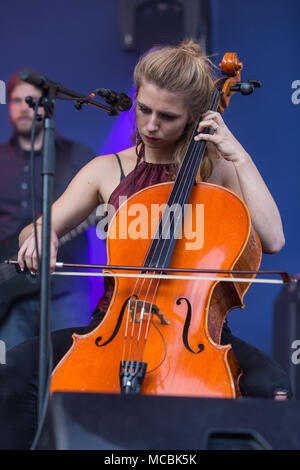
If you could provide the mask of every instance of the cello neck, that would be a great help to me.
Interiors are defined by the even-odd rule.
[[[168,204],[183,204],[187,203],[200,165],[206,146],[206,140],[197,141],[193,140],[198,133],[198,127],[202,117],[200,117],[197,121],[186,152],[177,175],[174,186],[169,198]],[[214,87],[212,94],[211,104],[209,109],[215,112],[218,108],[220,99],[220,94],[217,88]],[[205,128],[201,133],[210,133],[210,128]]]

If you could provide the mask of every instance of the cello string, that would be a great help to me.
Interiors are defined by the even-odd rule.
[[[153,320],[152,312],[152,308],[154,304],[153,301],[156,295],[160,280],[158,280],[155,287],[150,304],[150,306],[148,310],[147,321],[145,329],[145,334],[142,339],[143,343],[141,343],[141,332],[143,324],[143,316],[140,320],[138,329],[137,340],[136,348],[135,353],[133,360],[138,361],[138,360],[143,361],[148,334],[150,327],[150,322],[156,328],[160,335],[162,340],[164,351],[163,357],[159,364],[146,373],[151,373],[155,370],[164,362],[166,355],[166,344],[163,336],[159,328],[155,324]],[[130,359],[132,351],[133,342],[134,342],[135,323],[137,304],[135,306],[135,314],[132,320],[133,324],[132,329],[129,345],[129,351],[126,356]],[[147,298],[153,280],[151,277],[148,287],[145,299]],[[125,337],[124,342],[123,350],[124,352],[126,342],[129,339]],[[140,293],[144,283],[146,282],[144,278],[142,284],[141,282]],[[142,344],[140,356],[138,356],[139,352],[139,348],[140,344]],[[147,300],[143,300],[143,309],[145,306]],[[125,356],[125,352],[123,355],[123,361]]]
[[[155,283],[154,290],[154,291],[152,295],[152,299],[150,303],[150,307],[149,309],[146,327],[145,331],[145,335],[143,339],[144,341],[141,357],[143,360],[149,330],[151,321],[153,321],[153,317],[152,310],[154,304],[154,300],[156,297],[157,290],[159,286],[160,282],[160,280],[159,280]],[[146,299],[148,295],[148,293],[154,281],[152,277],[149,283],[148,287],[148,291],[145,297]],[[144,299],[144,305],[146,301]],[[148,303],[149,305],[149,300]]]
[[[188,161],[188,164],[184,166],[183,170],[183,174],[181,176],[181,180],[188,181],[191,177],[194,169],[195,163],[194,161],[198,151],[200,151],[197,141],[192,140],[191,144],[190,157]],[[174,197],[172,192],[173,199],[178,200],[182,200],[185,195],[184,185],[180,184],[175,187]],[[219,98],[219,93],[217,89],[218,88],[214,88],[210,108],[213,110],[217,109]],[[160,266],[164,266],[160,263],[165,262],[167,258],[170,253],[171,248],[171,244],[169,242],[166,253],[164,256],[164,260],[159,263]],[[162,248],[160,252],[159,259],[162,259],[161,254],[163,253],[163,249],[167,243],[166,238],[162,240]],[[178,221],[178,218],[175,222],[175,226],[178,230],[179,223],[182,223],[182,220]],[[200,120],[197,121],[193,135],[194,136]],[[155,248],[158,249],[158,243]],[[166,222],[165,220],[165,224],[162,226],[165,226]]]
[[[192,137],[193,140],[190,143],[190,157],[187,164],[184,165],[183,172],[181,176],[183,180],[188,181],[188,178],[194,170],[195,161],[193,165],[193,161],[197,155],[197,150],[200,150],[193,138],[198,127],[199,120],[198,120],[194,129]],[[146,294],[142,302],[141,313],[137,335],[137,339],[135,355],[135,361],[137,358],[143,322],[143,314],[146,310],[146,300],[149,294],[149,292],[154,281],[153,277],[148,283],[148,287],[146,289]],[[148,317],[145,334],[144,339],[143,337],[144,343],[142,357],[144,356],[144,353],[150,325],[150,321],[152,317],[152,309],[160,281],[157,279],[152,296],[148,313]],[[138,300],[135,301],[134,315],[132,315],[132,324],[129,347],[129,358],[130,358],[134,340],[134,334],[137,315]],[[127,316],[123,348],[123,360],[125,356],[125,349],[128,338],[128,328],[131,311],[131,300],[129,300],[127,308]],[[185,198],[183,187],[184,185],[179,184],[175,190],[176,191],[171,193],[175,200]],[[216,105],[216,100],[219,96],[215,87],[212,99],[212,103],[210,107],[214,109]],[[137,295],[137,299],[138,299],[146,282],[144,278],[140,284],[139,295]],[[166,239],[164,240],[160,234],[159,241],[162,240],[162,249],[163,250],[166,245]],[[178,218],[176,219],[174,229],[176,234],[179,225]],[[132,298],[137,290],[137,283],[136,281],[131,296]],[[152,253],[152,257],[158,249],[160,243],[157,243]],[[170,251],[170,242],[165,255],[165,261]],[[166,227],[167,220],[162,221],[162,229]],[[160,251],[159,258],[161,257],[162,250]],[[180,221],[181,223],[182,218],[181,216]]]
[[[153,321],[152,316],[152,310],[157,291],[160,281],[160,279],[157,280],[154,287],[154,292],[152,293],[152,297],[151,301],[145,299],[147,299],[149,295],[149,292],[154,281],[154,279],[150,278],[148,283],[148,287],[145,286],[146,282],[146,278],[142,280],[138,297],[139,299],[142,289],[145,287],[146,293],[142,301],[142,307],[141,311],[147,311],[146,306],[146,301],[148,304],[148,312],[144,338],[143,339],[144,343],[143,344],[141,356],[141,360],[143,360],[145,349],[147,339],[151,321]],[[140,344],[141,333],[143,324],[143,316],[140,320],[137,337],[137,342],[135,354],[135,360],[137,360],[139,346]],[[134,324],[133,323],[131,338],[130,351],[129,358],[131,353],[131,347],[134,340],[134,333],[135,321],[136,315],[133,320]],[[137,303],[136,306],[137,309]]]
[[[138,283],[143,283],[143,279],[137,278],[131,294],[130,299],[127,306],[127,314],[125,332],[123,343],[123,347],[122,360],[124,363],[125,359],[125,354],[126,344],[128,340],[128,334],[130,318],[131,312],[130,314],[131,304],[131,297],[132,297],[136,296],[138,300],[139,296],[139,295],[134,292],[138,289],[137,288]],[[132,328],[133,328],[136,322],[137,312],[137,303],[135,300],[134,313],[132,316]],[[128,357],[130,358],[132,344],[133,332],[132,330],[130,336],[131,340],[129,344],[129,352]],[[140,286],[139,294],[141,293],[141,288]]]
[[[132,319],[131,338],[130,347],[130,351],[129,358],[131,354],[131,348],[133,344],[134,338],[134,331],[137,329],[137,343],[134,357],[136,361],[138,352],[139,344],[141,330],[143,323],[143,317],[141,318],[140,316],[140,321],[136,322],[136,316]],[[142,300],[142,307],[140,311],[142,312],[145,310],[146,300],[152,281],[152,278],[148,283],[148,287],[146,295],[144,300]],[[141,285],[139,293],[141,293],[142,289],[146,283],[145,279],[141,280]],[[138,305],[136,301],[136,310]],[[135,326],[137,322],[138,325],[137,328]]]
[[[182,162],[181,167],[179,171],[172,190],[167,202],[170,208],[170,202],[176,198],[178,199],[178,191],[182,193],[183,188],[182,181],[188,181],[186,173],[189,169],[188,164],[189,166],[190,160],[194,160],[194,155],[201,150],[205,148],[205,142],[201,141],[199,147],[199,142],[196,143],[193,138],[196,132],[198,126],[199,120],[198,120],[194,128],[192,139],[191,139],[187,150]],[[164,243],[162,246],[161,239],[161,231],[165,229],[164,219],[162,218],[159,222],[154,238],[154,239],[159,241],[158,242],[152,243],[150,247],[146,256],[146,265],[155,264],[156,255],[160,256],[164,248]],[[213,101],[213,95],[210,108],[214,106]],[[194,169],[195,165],[190,164],[190,168]],[[191,156],[187,162],[187,155]],[[192,181],[191,176],[188,180]]]
[[[180,176],[183,180],[187,181],[194,169],[195,163],[193,164],[195,157],[199,148],[196,141],[192,140],[190,145],[190,153],[191,157],[189,159],[188,164],[184,166],[183,170],[183,174]],[[148,336],[150,324],[150,320],[152,316],[152,308],[156,294],[160,281],[159,279],[156,283],[150,304],[150,308],[148,314],[148,320],[144,340],[143,356],[145,351],[146,341]],[[175,188],[175,192],[171,192],[174,199],[182,199],[184,194],[183,185],[177,185],[177,188]],[[219,98],[219,94],[217,89],[215,87],[213,94],[210,109],[215,109],[217,106],[217,102]],[[142,312],[144,311],[149,291],[154,279],[149,282],[147,291],[143,301]],[[138,335],[136,350],[136,356],[137,356],[143,320],[143,317],[140,321],[140,325]],[[162,242],[162,249],[166,244],[166,238],[164,241],[160,233],[159,240],[163,240]],[[194,137],[197,127],[198,129],[199,120],[198,120],[194,129],[192,139]],[[153,257],[158,249],[159,243],[157,243],[152,254]],[[162,222],[162,233],[164,233],[164,229],[166,226],[166,220]],[[175,232],[178,226],[178,218],[175,222]],[[168,256],[170,248],[170,243],[165,258]],[[134,324],[132,328],[132,333],[131,337],[133,342],[133,336]],[[141,289],[144,283],[142,282]],[[160,258],[162,250],[159,255]]]
[[[128,302],[127,309],[126,321],[124,337],[123,342],[123,347],[121,359],[121,363],[125,361],[125,351],[126,345],[128,338],[128,331],[130,315],[131,303],[131,298]],[[136,312],[135,312],[133,316],[135,319]],[[136,284],[138,281],[139,280],[136,280]],[[134,293],[134,288],[133,291]]]
[[[131,299],[128,303],[127,310],[127,317],[126,321],[125,334],[123,343],[123,347],[122,360],[125,361],[125,354],[126,344],[129,339],[129,351],[126,356],[130,359],[134,340],[134,333],[136,329],[136,322],[137,314],[138,302],[136,301],[140,298],[142,290],[145,285],[147,279],[143,278],[141,279],[137,279],[132,291],[131,297],[136,296],[137,300],[135,301],[134,313],[135,314],[131,315],[130,310],[131,305],[129,305],[132,301]],[[143,322],[143,318],[140,322],[138,329],[138,339],[135,354],[135,360],[137,360],[138,349],[139,345],[140,334]],[[142,312],[144,308],[145,310],[146,300],[153,280],[152,278],[148,280],[148,287],[147,292],[145,298],[142,302]],[[128,334],[130,315],[132,318],[132,325],[131,330],[130,339],[128,338]],[[150,315],[148,315],[148,323],[150,319]],[[138,288],[138,283],[140,283],[139,291]],[[151,304],[150,311],[152,310],[152,302]]]
[[[190,144],[190,156],[188,160],[186,165],[183,166],[183,171],[180,176],[181,181],[192,181],[193,172],[195,167],[195,158],[201,150],[197,142],[193,139]],[[172,199],[179,202],[182,208],[184,199],[187,195],[184,189],[185,184],[177,184],[174,191],[172,191]],[[161,260],[166,246],[167,250],[164,256],[164,263],[166,262],[167,258],[171,255],[170,251],[172,247],[169,242],[168,246],[165,238],[161,243],[162,244],[162,248],[160,252],[160,258]],[[217,89],[214,89],[210,108],[215,109],[217,106],[217,102],[219,99],[219,95]],[[174,231],[179,229],[179,223],[182,223],[182,218],[175,220],[175,227]],[[199,120],[197,121],[193,135],[194,137],[197,127],[198,129]],[[205,145],[202,151],[202,156],[204,151]],[[158,264],[161,265],[161,262]]]
[[[143,359],[146,343],[148,335],[149,328],[152,317],[152,312],[153,302],[156,295],[157,289],[160,281],[157,281],[154,290],[148,311],[147,320],[145,329],[145,333],[143,339],[144,343],[143,344],[141,356],[141,360]],[[140,340],[143,321],[143,318],[141,318],[140,323],[138,334],[136,352],[135,356],[135,360],[137,360],[139,342]],[[149,294],[149,291],[153,282],[153,279],[151,279],[148,285],[147,292],[143,301],[143,308],[145,308],[146,302],[146,300]],[[148,304],[149,306],[149,302],[148,300]]]

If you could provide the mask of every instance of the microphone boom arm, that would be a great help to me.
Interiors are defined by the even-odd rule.
[[[84,104],[88,104],[96,107],[108,112],[109,115],[114,116],[119,114],[120,109],[113,105],[112,106],[108,106],[93,100],[89,96],[83,95],[71,90],[64,87],[60,84],[49,79],[45,76],[33,72],[23,71],[19,75],[20,79],[35,86],[39,88],[46,89],[54,89],[56,95],[62,95],[72,99],[74,99],[74,104],[76,109],[80,110]]]

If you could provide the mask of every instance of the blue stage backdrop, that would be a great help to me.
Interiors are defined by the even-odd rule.
[[[262,87],[249,97],[235,96],[224,116],[231,130],[251,155],[276,199],[282,215],[287,244],[279,254],[264,256],[262,266],[266,269],[284,269],[293,274],[300,271],[299,254],[299,152],[297,144],[299,132],[300,104],[292,98],[296,81],[300,81],[299,51],[300,35],[299,27],[300,13],[300,3],[268,0],[263,2],[256,0],[250,2],[211,0],[214,61],[217,65],[226,51],[236,51],[244,65],[242,73],[243,79],[256,79],[262,81]],[[27,66],[32,67],[68,88],[79,92],[86,93],[98,87],[105,87],[128,93],[132,93],[132,73],[137,57],[122,50],[120,45],[118,7],[118,1],[102,2],[94,0],[63,2],[56,0],[42,5],[38,0],[16,1],[2,3],[0,39],[1,55],[0,80],[5,81],[17,70]],[[86,143],[94,148],[95,155],[119,151],[128,145],[130,134],[129,112],[115,119],[95,108],[85,107],[79,112],[69,103],[58,101],[55,119],[56,127],[64,136]],[[229,315],[230,326],[235,334],[271,354],[273,303],[281,287],[253,285],[245,297],[246,309],[233,311]],[[91,249],[90,258],[91,262],[105,262],[105,243],[97,240],[94,230],[90,230]],[[7,104],[0,104],[0,142],[5,141],[10,135],[10,126],[7,117]],[[92,281],[92,297],[94,306],[102,288],[102,280]]]

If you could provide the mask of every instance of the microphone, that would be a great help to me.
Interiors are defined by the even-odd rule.
[[[97,94],[105,99],[106,102],[111,105],[116,107],[120,112],[129,110],[132,106],[132,100],[127,94],[123,93],[118,93],[112,90],[103,88],[99,88],[89,95],[91,98],[95,96]]]

